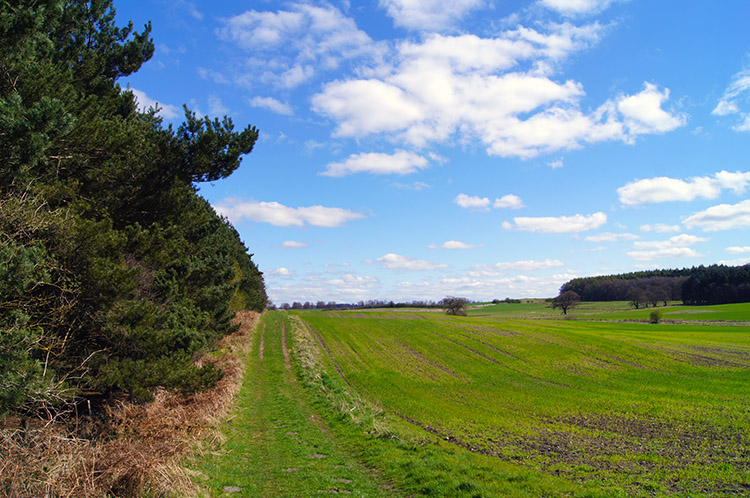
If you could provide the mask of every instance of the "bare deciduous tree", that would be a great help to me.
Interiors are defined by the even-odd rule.
[[[579,304],[580,300],[580,296],[576,292],[572,291],[565,291],[553,300],[552,304],[553,310],[558,308],[562,310],[563,315],[567,315],[568,310],[573,308]]]

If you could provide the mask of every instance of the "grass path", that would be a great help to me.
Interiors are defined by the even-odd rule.
[[[385,497],[394,496],[392,491],[378,482],[375,477],[344,449],[308,403],[308,398],[293,372],[289,354],[289,343],[292,339],[288,333],[285,315],[268,313],[256,329],[251,353],[248,357],[246,375],[234,415],[224,426],[223,431],[227,439],[216,452],[196,466],[206,477],[204,484],[213,496],[282,497],[305,497],[331,494],[336,495],[371,497]]]

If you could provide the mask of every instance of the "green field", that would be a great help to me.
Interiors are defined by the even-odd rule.
[[[714,321],[721,322],[725,321],[744,322],[745,325],[750,324],[750,303],[729,304],[708,306],[684,306],[673,304],[667,307],[657,306],[656,308],[620,310],[600,313],[580,313],[580,318],[589,319],[622,320],[648,320],[651,312],[655,310],[660,311],[663,319],[685,321]]]
[[[680,496],[685,497],[750,495],[750,327],[700,323],[690,324],[507,318],[506,306],[519,306],[517,316],[544,310],[541,302],[522,305],[500,304],[501,312],[479,309],[480,316],[452,317],[436,313],[377,311],[275,313],[266,316],[266,338],[288,331],[294,376],[282,367],[281,352],[277,353],[276,374],[252,358],[250,372],[260,369],[266,377],[261,383],[250,373],[250,394],[237,414],[254,413],[255,425],[242,431],[233,425],[232,448],[221,467],[241,453],[263,472],[259,484],[244,484],[270,496],[312,496],[330,489],[361,496],[528,497]],[[290,442],[273,431],[273,420],[297,419],[294,430],[304,442]],[[326,449],[324,454],[335,455],[336,466],[325,468],[309,458],[307,440]],[[289,405],[282,416],[272,403],[253,408],[260,391]],[[707,315],[734,316],[746,309],[741,306],[706,311]],[[303,469],[319,481],[297,480],[284,466]],[[342,468],[358,470],[347,477],[348,487],[335,487]],[[622,304],[605,304],[602,315],[619,315]],[[279,461],[248,456],[260,449],[266,455],[279,455]],[[217,497],[226,481],[213,480]],[[288,462],[301,447],[295,464]],[[322,424],[309,424],[311,417]]]

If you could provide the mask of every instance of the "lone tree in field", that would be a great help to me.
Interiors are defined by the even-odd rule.
[[[561,308],[563,315],[567,315],[568,310],[573,308],[580,303],[580,296],[576,292],[572,291],[565,291],[557,297],[553,299],[552,305],[553,309]]]
[[[464,298],[449,296],[445,298],[440,303],[445,310],[446,314],[450,315],[465,316],[467,315],[466,307],[468,300]]]

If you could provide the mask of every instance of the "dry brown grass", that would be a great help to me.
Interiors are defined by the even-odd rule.
[[[244,356],[250,345],[251,333],[259,318],[258,312],[240,311],[236,318],[241,324],[240,330],[219,342],[219,354],[203,359],[203,363],[212,362],[224,372],[224,376],[213,389],[187,397],[165,391],[156,392],[154,402],[143,405],[120,403],[109,410],[107,438],[93,441],[74,436],[70,425],[50,422],[23,430],[6,421],[6,427],[0,428],[0,496],[16,498],[35,497],[70,497],[83,498],[109,496],[125,497],[156,496],[197,496],[198,490],[190,480],[190,472],[179,465],[191,451],[200,451],[205,444],[219,437],[218,425],[228,414],[241,385],[244,372]]]

